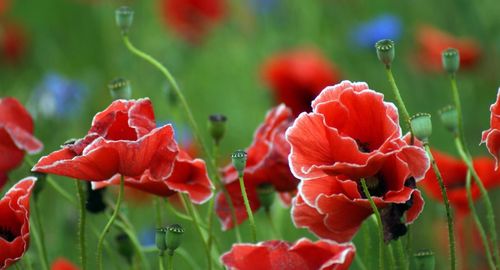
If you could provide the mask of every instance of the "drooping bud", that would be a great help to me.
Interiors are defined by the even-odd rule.
[[[37,179],[33,192],[36,201],[37,198],[38,200],[38,197],[41,191],[44,189],[46,182],[47,175],[44,173],[36,172],[32,172],[33,176],[35,176]]]
[[[184,232],[185,232],[183,228],[180,224],[171,224],[173,225],[169,225],[166,229],[167,230],[166,237],[166,246],[168,250],[169,255],[173,255],[173,252],[180,246]]]
[[[227,118],[225,115],[219,114],[214,114],[209,116],[208,128],[211,136],[213,139],[216,145],[220,145],[219,144],[221,140],[224,136],[226,129],[226,124]]]
[[[132,90],[131,89],[130,82],[127,80],[123,78],[117,78],[113,80],[108,84],[108,86],[113,100],[122,99],[130,99]]]
[[[450,74],[454,74],[458,71],[460,64],[460,56],[458,50],[454,48],[448,48],[442,52],[442,63],[443,69],[449,73]]]
[[[455,134],[458,132],[458,114],[455,107],[450,105],[450,106],[445,107],[439,111],[440,118],[444,126],[451,132]]]
[[[375,44],[375,46],[376,50],[378,59],[388,68],[389,68],[395,57],[395,46],[393,41],[388,39],[384,39],[379,41]]]
[[[432,133],[432,128],[431,115],[426,113],[419,113],[413,116],[412,116],[410,120],[413,133],[414,136],[420,140],[425,143],[429,141],[428,140]]]
[[[266,184],[262,184],[257,187],[257,191],[260,203],[265,210],[265,211],[269,211],[273,203],[275,198],[274,187],[273,185],[265,183]]]
[[[236,150],[232,155],[232,161],[233,165],[238,172],[239,177],[243,177],[247,159],[247,153],[243,150]]]
[[[85,207],[88,212],[96,214],[99,213],[104,212],[107,206],[104,200],[104,196],[106,189],[107,188],[98,189],[94,190],[92,189],[92,185],[90,181],[87,181],[87,195]]]
[[[435,268],[435,257],[434,253],[430,250],[426,249],[427,250],[422,250],[417,252],[414,254],[415,264],[415,269],[418,270],[434,270]]]
[[[118,253],[126,259],[128,264],[131,265],[133,261],[132,261],[134,253],[133,244],[131,240],[127,234],[125,233],[121,233],[116,236],[115,240],[118,248]]]
[[[161,254],[163,254],[166,249],[167,251],[166,236],[167,232],[167,228],[162,227],[156,229],[155,240],[156,245]]]
[[[122,33],[123,34],[127,34],[133,22],[134,11],[129,7],[125,6],[122,6],[115,11],[115,19],[117,26],[121,29]]]

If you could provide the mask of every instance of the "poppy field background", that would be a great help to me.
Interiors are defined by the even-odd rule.
[[[410,112],[430,112],[433,116],[433,133],[430,140],[433,148],[458,158],[450,134],[439,120],[437,111],[452,102],[449,81],[444,71],[434,65],[428,46],[438,46],[439,40],[429,29],[440,31],[452,37],[455,47],[464,43],[467,50],[474,47],[470,61],[463,64],[457,78],[462,101],[465,132],[472,155],[491,157],[484,146],[479,146],[482,131],[489,128],[490,106],[495,100],[500,81],[500,16],[500,6],[493,0],[474,2],[462,0],[431,1],[301,0],[248,0],[220,1],[220,10],[214,11],[206,29],[187,33],[170,19],[175,15],[165,11],[167,0],[137,1],[65,0],[39,1],[0,0],[0,97],[13,96],[25,105],[34,117],[35,135],[45,146],[41,153],[31,157],[32,161],[55,150],[68,139],[84,137],[95,113],[105,109],[112,101],[107,85],[113,78],[122,77],[131,81],[133,99],[149,97],[153,104],[157,123],[173,122],[179,144],[187,147],[194,143],[194,137],[181,107],[172,96],[172,92],[161,73],[128,51],[121,40],[120,30],[116,27],[114,13],[119,6],[127,5],[135,10],[134,19],[129,36],[135,45],[153,56],[169,68],[183,91],[205,138],[210,138],[206,126],[210,114],[221,113],[228,117],[227,131],[220,147],[221,167],[229,163],[232,151],[250,146],[256,128],[262,123],[267,112],[276,104],[270,84],[266,79],[265,65],[271,58],[298,50],[313,51],[334,69],[335,77],[330,85],[346,80],[367,82],[372,89],[385,94],[385,101],[394,101],[383,66],[377,59],[373,43],[380,39],[389,37],[396,42],[396,56],[392,70]],[[78,211],[49,187],[45,188],[38,198],[50,263],[61,256],[78,263],[77,234]],[[425,209],[411,227],[411,250],[430,249],[436,253],[437,269],[448,267],[446,217],[443,206],[424,190]],[[155,215],[150,197],[126,197],[123,210],[132,222],[142,243],[147,246],[154,246]],[[457,242],[463,241],[463,251],[457,243],[459,260],[465,269],[486,269],[487,265],[481,251],[481,244],[474,232],[472,219],[465,215],[457,227]],[[165,208],[164,218],[167,223],[181,223],[186,231],[182,246],[192,260],[188,262],[181,256],[174,257],[176,269],[204,269],[204,254],[193,226]],[[357,253],[369,267],[377,264],[377,236],[375,222],[368,218],[354,239]],[[273,219],[282,239],[293,242],[303,237],[317,239],[306,230],[294,228],[289,210],[276,200],[272,208]],[[255,214],[258,241],[274,239],[263,210]],[[236,240],[232,231],[221,232],[219,220],[214,220],[216,234],[223,251],[228,251]],[[3,195],[16,181],[29,175],[30,166],[23,164],[9,174],[10,181],[1,191]],[[63,177],[53,176],[63,188],[76,197],[75,184]],[[94,244],[97,240],[95,234],[88,232],[89,265],[94,265]],[[90,224],[100,230],[108,219],[98,214],[88,216]],[[116,254],[114,258],[104,260],[105,266],[113,268],[116,263],[125,269],[127,262]],[[498,220],[499,191],[493,185],[489,190]],[[32,244],[27,255],[33,263],[38,261],[36,246]],[[245,240],[250,241],[248,221],[239,226]],[[8,31],[13,31],[20,36],[7,45]],[[153,266],[157,253],[151,251],[147,256]],[[43,96],[44,91],[63,91],[51,97]],[[113,228],[108,236],[111,243],[119,231]],[[482,202],[475,203],[483,218],[485,213]],[[363,240],[366,234],[372,235],[370,243]],[[491,181],[500,184],[498,173]],[[109,191],[107,195],[112,201],[115,193]],[[199,207],[206,214],[208,204]],[[351,269],[360,269],[354,262]]]

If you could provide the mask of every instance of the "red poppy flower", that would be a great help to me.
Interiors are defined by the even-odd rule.
[[[463,161],[436,150],[431,150],[442,175],[443,181],[446,187],[450,203],[460,214],[468,214],[470,210],[468,205],[466,189],[467,166]],[[492,188],[500,184],[500,171],[495,171],[495,162],[489,158],[483,157],[473,158],[473,166],[487,189]],[[442,201],[441,192],[435,174],[433,170],[429,170],[424,179],[419,183],[429,196],[437,200]],[[473,200],[480,198],[480,192],[474,180],[471,179],[471,191]]]
[[[51,266],[51,270],[79,270],[79,268],[73,264],[73,263],[68,260],[64,258],[58,258],[53,262]]]
[[[20,102],[13,98],[8,97],[0,99],[0,152],[2,153],[0,156],[0,189],[7,180],[7,173],[21,164],[23,160],[25,153],[33,154],[42,150],[43,146],[41,142],[36,139],[33,135],[34,124],[29,112],[22,106]]]
[[[441,55],[444,50],[451,47],[457,49],[460,54],[460,64],[461,68],[471,68],[477,63],[481,55],[481,51],[478,44],[475,40],[467,38],[459,39],[430,26],[421,26],[417,33],[416,39],[419,46],[418,59],[423,68],[432,71],[442,71],[442,64]]]
[[[257,243],[259,244],[234,244],[231,250],[220,257],[222,262],[228,269],[237,270],[249,270],[258,269],[279,270],[283,269],[292,270],[314,270],[318,269],[331,270],[348,270],[355,255],[355,247],[351,244],[340,244],[327,240],[321,240],[313,242],[303,237],[293,245],[285,241],[273,240]]]
[[[282,102],[292,110],[295,116],[305,111],[310,111],[310,102],[327,86],[336,83],[340,80],[339,72],[336,67],[327,60],[320,52],[313,49],[297,49],[295,50],[283,53],[273,56],[266,61],[262,68],[263,77],[265,81],[273,91],[275,98],[278,102]]]
[[[287,158],[290,151],[290,147],[285,139],[285,131],[291,124],[293,120],[292,111],[283,105],[281,105],[268,112],[264,122],[256,131],[252,145],[247,150],[248,158],[246,167],[244,173],[244,181],[251,208],[255,213],[260,207],[260,202],[258,196],[257,190],[260,186],[267,185],[273,186],[276,191],[286,193],[295,191],[298,181],[291,173],[289,167]],[[231,164],[223,169],[223,181],[231,197],[232,203],[236,211],[237,223],[239,224],[248,218],[245,208],[239,184],[237,171]],[[234,226],[229,206],[223,194],[218,193],[216,203],[216,212],[222,223],[223,229],[228,229]]]
[[[200,204],[204,203],[212,197],[212,192],[213,186],[208,176],[206,166],[204,161],[200,159],[193,159],[186,153],[181,150],[175,161],[171,175],[161,181],[155,180],[151,175],[150,171],[148,170],[138,178],[126,177],[124,184],[129,187],[159,196],[163,197],[167,197],[179,192],[186,193],[193,202]],[[120,176],[117,175],[108,181],[98,182],[93,182],[93,188],[101,188],[112,184],[117,185],[120,183]]]
[[[225,4],[223,0],[160,0],[160,7],[164,21],[174,32],[188,42],[195,44],[200,43],[214,26],[223,19],[225,12]]]
[[[497,98],[495,103],[491,105],[490,109],[491,113],[490,124],[490,128],[482,133],[482,139],[481,143],[486,143],[487,148],[491,155],[493,155],[496,161],[496,167],[497,169],[500,162],[500,104],[500,88],[497,94]]]
[[[13,63],[18,62],[25,52],[26,48],[26,35],[24,29],[19,25],[12,23],[5,23],[0,26],[0,59],[4,59],[5,62]]]
[[[36,177],[28,177],[21,180],[14,186],[10,189],[0,201],[0,229],[0,269],[6,269],[21,258],[28,248],[29,244],[29,227],[30,197],[32,189],[36,181]]]
[[[159,181],[169,176],[172,171],[175,158],[178,152],[177,144],[173,138],[173,129],[171,125],[156,128],[152,104],[149,99],[115,101],[105,110],[94,117],[91,129],[85,137],[74,142],[63,145],[61,149],[41,158],[35,166],[33,171],[60,175],[90,181],[99,181],[108,180],[116,174],[132,177],[137,177],[148,171],[153,179]]]

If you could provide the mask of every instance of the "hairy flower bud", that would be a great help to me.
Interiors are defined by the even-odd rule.
[[[459,68],[460,64],[460,56],[458,50],[454,48],[448,48],[442,52],[442,65],[444,70],[451,74],[453,74],[457,72]]]
[[[108,86],[113,100],[122,99],[130,99],[132,90],[131,89],[130,82],[127,80],[123,78],[117,78],[113,80],[108,84]]]
[[[227,119],[225,115],[219,114],[214,114],[209,116],[208,128],[211,136],[217,146],[220,142],[220,141],[224,136],[226,129],[226,123]]]
[[[439,111],[440,118],[443,124],[449,131],[454,133],[455,135],[458,131],[458,114],[455,107],[453,106],[447,106]]]
[[[115,11],[115,19],[117,26],[121,29],[122,33],[123,34],[127,34],[133,22],[134,11],[129,7],[125,6],[122,6]]]
[[[243,150],[236,150],[232,155],[232,161],[233,165],[238,172],[239,177],[243,177],[244,173],[244,170],[246,166],[247,157],[247,153]]]
[[[385,39],[378,41],[375,45],[376,50],[378,59],[388,68],[391,64],[393,61],[395,57],[395,46],[393,41],[388,39]]]

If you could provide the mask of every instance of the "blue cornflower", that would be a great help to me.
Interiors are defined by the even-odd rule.
[[[356,45],[360,47],[367,48],[373,48],[374,44],[381,39],[385,39],[398,40],[401,35],[402,29],[402,23],[399,17],[389,14],[383,14],[371,20],[358,25],[353,30],[351,34],[351,38]]]

